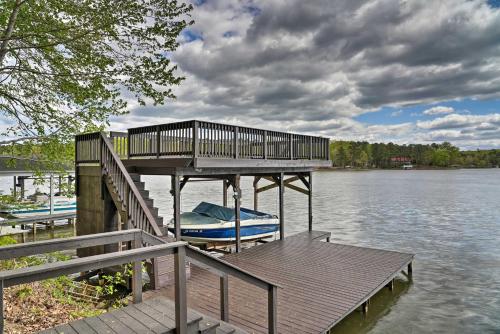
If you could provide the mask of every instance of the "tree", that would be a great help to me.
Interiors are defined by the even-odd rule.
[[[24,140],[37,145],[71,141],[75,133],[99,128],[107,124],[109,116],[127,113],[127,102],[124,96],[134,99],[140,104],[164,104],[168,99],[175,98],[171,86],[180,84],[183,78],[175,74],[176,68],[169,59],[169,54],[178,47],[177,37],[185,27],[193,23],[188,21],[192,6],[172,0],[5,0],[0,2],[0,113],[11,125],[4,135],[15,136],[15,141]]]

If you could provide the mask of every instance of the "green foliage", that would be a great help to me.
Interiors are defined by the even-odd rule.
[[[334,141],[330,145],[330,149],[333,167],[344,167],[349,166],[357,168],[399,168],[402,163],[394,162],[390,159],[394,157],[406,157],[410,159],[413,164],[423,167],[437,167],[442,168],[455,166],[458,167],[475,168],[496,167],[500,165],[500,150],[491,150],[461,151],[456,147],[447,142],[439,144],[434,143],[429,145],[416,144],[404,145],[399,145],[391,143],[375,143],[371,144],[367,142]]]
[[[183,29],[193,23],[188,16],[193,6],[174,0],[96,0],[91,1],[69,0],[0,0],[0,113],[9,120],[12,125],[6,134],[25,139],[24,145],[9,145],[10,153],[17,156],[39,157],[48,162],[70,160],[73,152],[71,145],[75,133],[100,130],[107,125],[109,116],[126,113],[127,101],[122,97],[125,95],[141,104],[164,104],[168,99],[175,98],[172,86],[179,85],[184,78],[176,75],[176,66],[172,64],[169,56],[178,46],[177,38]]]
[[[17,242],[13,237],[9,236],[1,236],[0,239],[0,247],[3,246],[12,245],[17,243]]]

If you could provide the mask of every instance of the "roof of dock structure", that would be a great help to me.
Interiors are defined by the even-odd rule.
[[[225,255],[222,259],[244,270],[279,284],[277,314],[279,333],[325,333],[388,284],[394,277],[411,263],[414,256],[411,254],[318,241],[322,238],[329,237],[330,233],[314,231],[301,233],[286,238],[250,248],[242,252]],[[250,332],[267,333],[267,292],[232,277],[229,281],[229,322]],[[220,315],[219,302],[219,277],[197,266],[191,265],[191,278],[188,282],[188,306],[196,310],[214,316]],[[160,290],[147,292],[145,298],[161,294],[173,299],[173,290],[171,286]]]

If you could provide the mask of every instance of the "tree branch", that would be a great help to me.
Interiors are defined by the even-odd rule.
[[[26,2],[28,0],[16,0],[16,3],[10,15],[7,27],[2,37],[3,40],[0,46],[0,64],[2,64],[7,52],[8,39],[12,36],[12,34],[15,24],[19,10],[22,4]]]

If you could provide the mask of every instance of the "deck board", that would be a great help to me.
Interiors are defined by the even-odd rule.
[[[414,259],[411,254],[318,241],[329,236],[328,232],[314,231],[291,236],[282,241],[275,241],[250,248],[238,253],[225,255],[223,259],[264,279],[275,282],[284,288],[278,289],[278,328],[280,333],[322,333],[328,330],[381,289]],[[267,333],[267,292],[261,289],[233,277],[229,277],[229,322],[250,332],[259,333]],[[219,308],[219,280],[217,276],[199,267],[191,266],[191,278],[188,282],[188,306],[218,319],[220,315]],[[173,299],[174,287],[166,287],[159,290],[147,292],[145,296],[147,298],[160,294]]]

